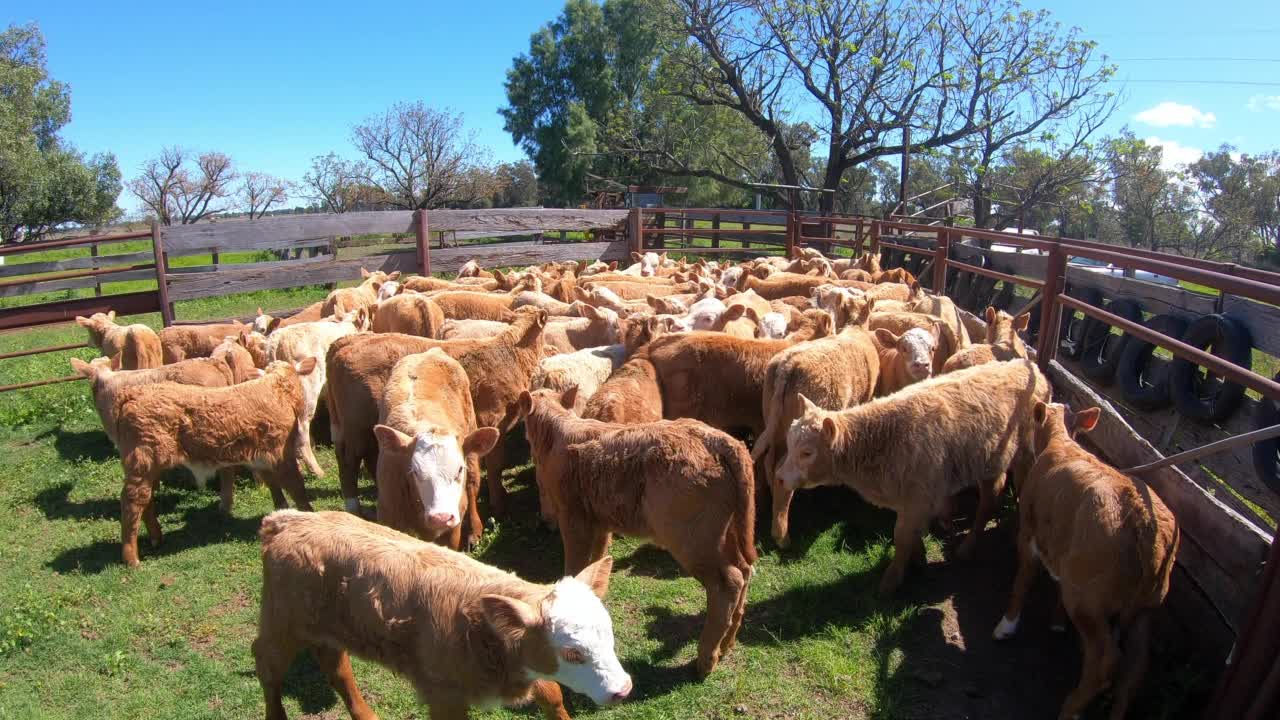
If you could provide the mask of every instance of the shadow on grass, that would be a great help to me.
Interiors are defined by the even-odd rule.
[[[72,432],[67,431],[60,427],[54,427],[38,435],[36,439],[41,440],[52,437],[55,450],[63,460],[74,462],[85,461],[102,462],[118,458],[117,450],[105,433],[100,429]]]
[[[143,527],[139,541],[139,550],[143,563],[149,558],[168,556],[219,542],[253,540],[261,523],[261,517],[229,517],[219,508],[216,495],[211,494],[209,503],[186,510],[181,515],[181,526],[175,528],[171,516],[182,498],[178,493],[160,492],[155,499],[164,535],[163,543],[158,547],[153,546]],[[111,566],[121,563],[121,547],[119,541],[99,541],[67,550],[47,563],[47,567],[60,573],[81,573],[96,574]],[[60,485],[37,495],[37,503],[47,503],[46,515],[52,518],[94,519],[119,517],[119,504],[104,500],[93,500],[82,503],[65,501],[70,485]]]

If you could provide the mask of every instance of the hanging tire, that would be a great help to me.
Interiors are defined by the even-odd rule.
[[[1116,368],[1115,379],[1126,401],[1138,409],[1149,411],[1159,410],[1170,406],[1172,402],[1169,386],[1169,363],[1158,363],[1153,356],[1156,345],[1133,336],[1123,349]],[[1171,315],[1157,315],[1142,323],[1146,328],[1173,338],[1180,338],[1188,327],[1185,319]]]
[[[1206,372],[1202,378],[1198,366],[1188,360],[1176,358],[1170,366],[1170,391],[1180,413],[1189,418],[1207,422],[1221,422],[1238,409],[1244,397],[1245,386],[1224,381]],[[1215,314],[1200,317],[1190,324],[1181,339],[1184,343],[1200,349],[1210,350],[1214,355],[1245,369],[1252,369],[1252,341],[1247,328],[1229,316]]]
[[[1075,311],[1063,306],[1061,314],[1061,327],[1059,335],[1059,354],[1071,359],[1078,359],[1084,351],[1084,333],[1087,322],[1090,318],[1082,313],[1080,318],[1075,317]],[[1103,307],[1103,294],[1094,288],[1076,288],[1068,287],[1067,294],[1071,297],[1097,307]]]
[[[1007,312],[1012,305],[1015,297],[1015,284],[1008,282],[1003,282],[1001,290],[997,293],[990,303],[999,310]]]
[[[1113,382],[1116,370],[1125,345],[1131,338],[1127,333],[1120,335],[1112,334],[1110,325],[1090,317],[1083,327],[1083,347],[1080,359],[1081,370],[1085,376],[1103,385],[1109,385]],[[1137,301],[1126,299],[1116,299],[1107,304],[1105,309],[1110,313],[1139,324],[1143,318],[1141,305]]]
[[[1252,451],[1255,472],[1260,480],[1275,492],[1280,494],[1280,438],[1272,438],[1253,444]],[[1257,406],[1254,416],[1254,429],[1261,429],[1280,424],[1280,408],[1274,400],[1262,397]],[[1280,374],[1276,374],[1275,380],[1280,383]]]

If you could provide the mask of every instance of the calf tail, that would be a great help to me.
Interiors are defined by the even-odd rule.
[[[758,463],[771,447],[785,411],[783,395],[787,384],[783,376],[783,366],[779,364],[771,364],[767,370],[762,396],[765,427],[756,440],[751,453],[752,462]]]
[[[743,443],[724,435],[719,453],[722,465],[730,470],[735,500],[734,514],[730,521],[732,534],[737,542],[737,552],[743,562],[748,566],[754,565],[757,560],[754,532],[755,522],[755,484],[753,476],[753,463]]]

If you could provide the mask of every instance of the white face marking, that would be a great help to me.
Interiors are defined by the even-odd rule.
[[[689,310],[688,317],[693,330],[712,330],[727,308],[723,302],[715,298],[705,298],[694,303]]]
[[[720,281],[723,286],[736,286],[741,276],[743,269],[739,266],[734,266],[723,270]]]
[[[759,320],[758,325],[759,331],[762,338],[775,339],[781,339],[785,337],[787,329],[787,322],[786,318],[783,314],[775,312],[765,313],[765,316]]]
[[[786,489],[795,490],[804,486],[816,459],[816,443],[821,442],[822,437],[814,422],[801,418],[793,422],[788,431],[787,440],[788,449],[783,462],[778,471],[779,480]]]
[[[618,694],[629,692],[632,681],[616,657],[611,619],[602,602],[584,583],[572,578],[564,578],[555,585],[545,617],[549,636],[558,658],[558,670],[549,678],[589,697],[598,705],[610,704]],[[565,656],[565,651],[570,651],[583,662],[569,662]]]
[[[251,325],[252,331],[265,335],[267,332],[271,317],[264,315],[260,315],[255,317]]]
[[[596,300],[602,304],[616,310],[625,306],[625,304],[619,296],[610,289],[603,287],[595,287],[592,291]]]
[[[917,381],[925,379],[931,376],[933,356],[936,345],[936,338],[928,332],[920,328],[912,328],[903,334],[899,340],[898,347],[904,367],[908,374]]]
[[[654,276],[656,269],[660,264],[660,258],[656,253],[650,252],[646,252],[642,258],[641,263],[641,276]]]
[[[383,283],[378,292],[377,298],[380,302],[386,300],[394,296],[399,292],[400,284],[396,281],[388,281]]]
[[[603,322],[606,328],[606,337],[605,344],[611,345],[621,342],[621,332],[619,318],[618,314],[612,310],[605,308],[597,308],[596,312],[600,322]]]
[[[410,460],[410,474],[418,490],[428,525],[439,530],[451,529],[460,523],[459,508],[466,484],[466,465],[459,440],[456,436],[422,433],[416,436]]]

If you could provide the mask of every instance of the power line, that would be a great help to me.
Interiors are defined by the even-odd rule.
[[[1280,87],[1280,82],[1258,81],[1212,80],[1164,79],[1114,79],[1110,81],[1123,84],[1134,83],[1167,84],[1189,84],[1233,86],[1276,87]]]

